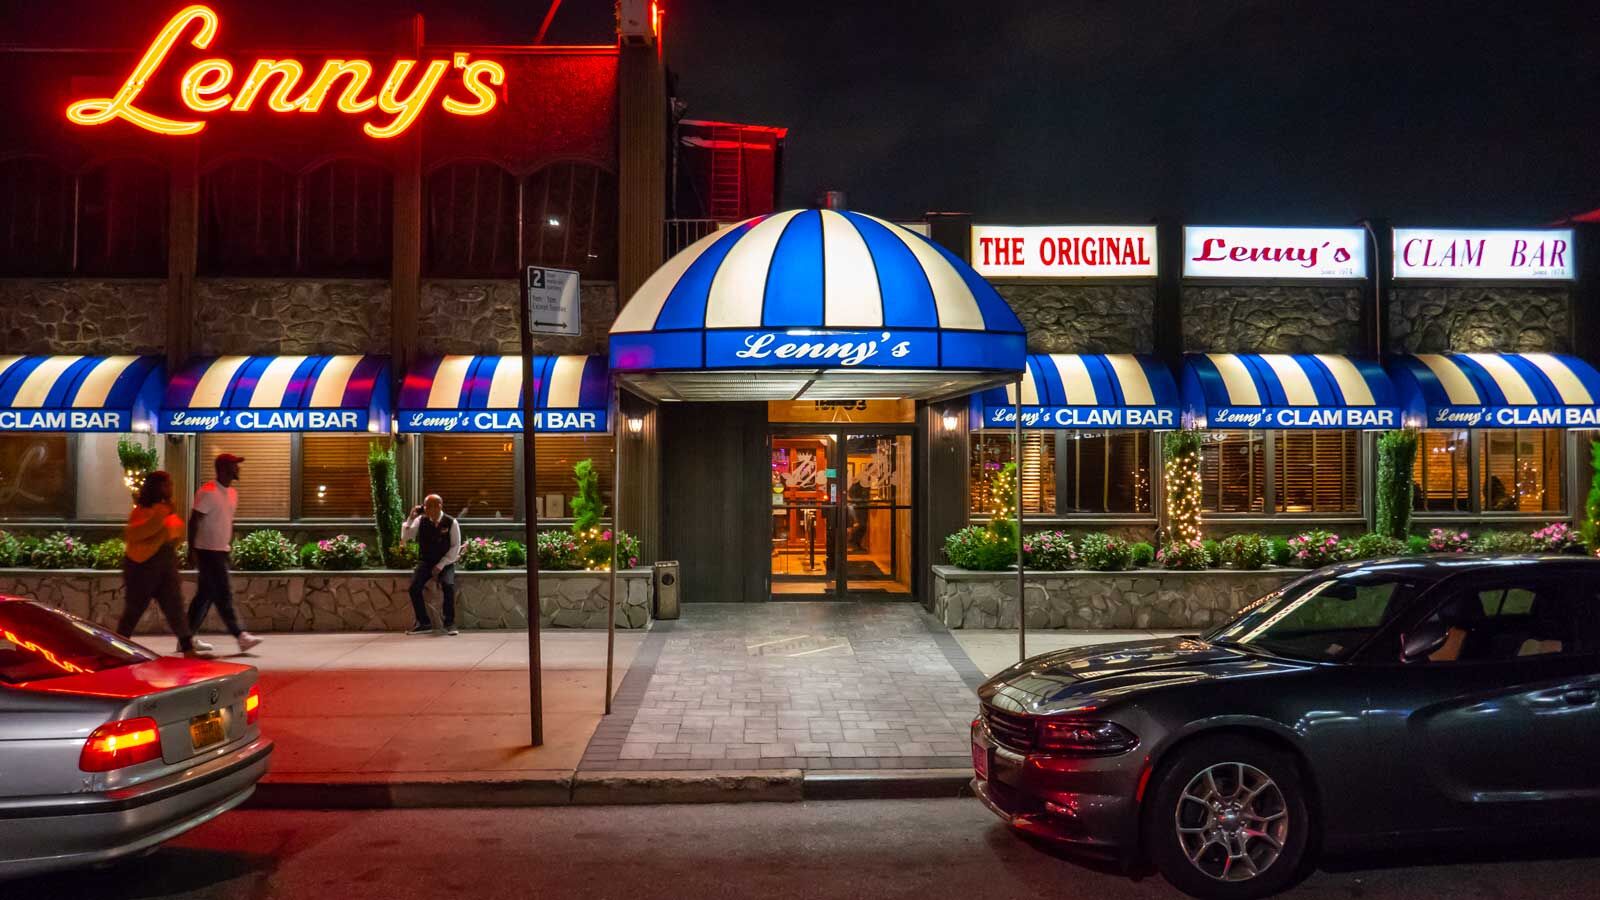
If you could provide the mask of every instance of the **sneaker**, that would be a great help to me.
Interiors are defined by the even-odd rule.
[[[417,623],[405,633],[408,635],[414,635],[431,634],[433,630],[430,624]]]
[[[262,643],[262,639],[248,632],[242,632],[237,638],[239,649],[241,653],[246,652]]]
[[[197,638],[192,641],[193,650],[210,653],[216,648],[210,643]]]
[[[210,659],[214,658],[208,652],[197,649],[191,649],[186,651],[182,651],[180,655],[185,658],[192,659]]]
[[[450,625],[445,628],[446,635],[453,636],[459,635],[459,630],[455,625]]]

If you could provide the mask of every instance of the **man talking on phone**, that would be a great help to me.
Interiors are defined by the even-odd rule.
[[[444,514],[442,498],[437,494],[429,494],[422,505],[414,507],[401,530],[401,541],[417,540],[419,549],[419,560],[409,591],[416,622],[407,634],[431,634],[433,629],[427,608],[423,600],[425,588],[430,579],[438,580],[442,595],[443,628],[447,635],[459,635],[455,622],[455,603],[454,566],[460,555],[462,540],[458,520]]]

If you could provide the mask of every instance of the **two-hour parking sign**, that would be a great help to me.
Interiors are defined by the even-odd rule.
[[[528,267],[523,281],[523,296],[527,311],[527,327],[531,333],[576,336],[581,333],[581,307],[579,293],[579,273],[575,271],[540,267]]]

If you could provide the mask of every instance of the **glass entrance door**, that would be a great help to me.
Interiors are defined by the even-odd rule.
[[[912,589],[912,435],[907,429],[877,430],[856,426],[847,431],[774,430],[769,434],[771,525],[771,590],[773,599],[842,599],[848,597],[910,597]]]

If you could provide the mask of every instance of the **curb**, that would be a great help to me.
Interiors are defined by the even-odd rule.
[[[392,773],[377,777],[354,774],[272,776],[259,783],[246,808],[289,810],[350,810],[524,807],[587,805],[634,805],[956,798],[970,795],[971,772],[963,769],[942,769],[814,771],[789,769],[706,772],[567,772],[530,775],[526,773]]]

